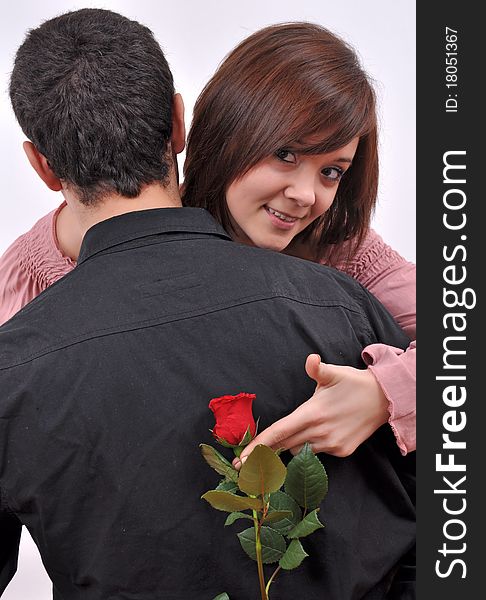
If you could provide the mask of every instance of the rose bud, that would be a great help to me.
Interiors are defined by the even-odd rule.
[[[255,394],[241,393],[235,396],[227,395],[212,399],[209,404],[209,407],[214,414],[216,423],[212,431],[213,435],[218,442],[227,447],[241,447],[246,445],[252,440],[256,433],[256,424],[252,412],[252,403],[256,396]]]

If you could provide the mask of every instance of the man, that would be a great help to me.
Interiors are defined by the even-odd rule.
[[[30,32],[17,54],[10,90],[16,116],[29,139],[24,148],[33,167],[50,189],[61,190],[84,235],[76,269],[50,287],[0,328],[0,590],[4,589],[15,572],[21,525],[28,526],[53,584],[54,599],[210,600],[225,590],[232,600],[249,600],[259,593],[255,566],[244,554],[234,533],[223,527],[224,518],[199,498],[218,481],[202,459],[197,444],[210,441],[211,416],[207,404],[212,397],[244,391],[258,395],[254,410],[264,426],[288,413],[312,394],[313,383],[302,374],[306,355],[317,351],[328,362],[361,366],[360,350],[374,341],[405,347],[407,342],[386,311],[355,282],[330,269],[274,253],[235,244],[205,211],[180,207],[175,157],[184,147],[183,106],[163,54],[147,28],[107,10],[85,9],[54,18]],[[407,490],[408,458],[401,457],[390,432],[384,427],[347,459],[323,456],[331,487],[320,512],[327,528],[315,534],[310,557],[293,573],[281,575],[271,588],[280,600],[295,598],[340,600],[385,598],[398,562],[414,543],[414,507]]]

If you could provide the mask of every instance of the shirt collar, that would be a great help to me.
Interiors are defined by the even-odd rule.
[[[92,256],[111,247],[137,239],[152,235],[181,232],[186,233],[199,233],[218,236],[230,240],[232,239],[204,208],[167,208],[144,210],[127,213],[99,222],[90,228],[85,235],[81,247],[77,263],[80,264]]]

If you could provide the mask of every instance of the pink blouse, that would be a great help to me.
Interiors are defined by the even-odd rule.
[[[26,233],[21,236],[8,248],[0,259],[0,325],[12,316],[26,304],[51,285],[74,268],[76,263],[62,254],[58,246],[55,227],[58,213],[66,204],[62,203],[60,207],[44,216]]]
[[[389,402],[390,422],[402,454],[416,449],[415,418],[416,413],[415,374],[415,338],[416,332],[415,265],[408,262],[386,244],[376,232],[371,229],[350,263],[338,262],[337,268],[349,274],[363,285],[382,302],[413,342],[406,351],[381,344],[368,345],[363,351],[363,358],[382,388]],[[44,216],[26,233],[18,238],[6,251],[0,259],[0,326],[41,292],[74,268],[76,263],[62,254],[58,245],[55,226],[58,213],[63,208],[64,202],[60,207]],[[343,244],[343,257],[346,248]]]

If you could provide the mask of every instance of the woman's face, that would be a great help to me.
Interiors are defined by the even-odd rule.
[[[306,155],[283,149],[260,162],[243,176],[232,183],[227,190],[226,199],[237,241],[251,245],[281,251],[287,247],[293,238],[317,218],[324,214],[332,204],[342,175],[350,167],[360,138],[356,137],[347,145],[335,151],[326,154]]]

